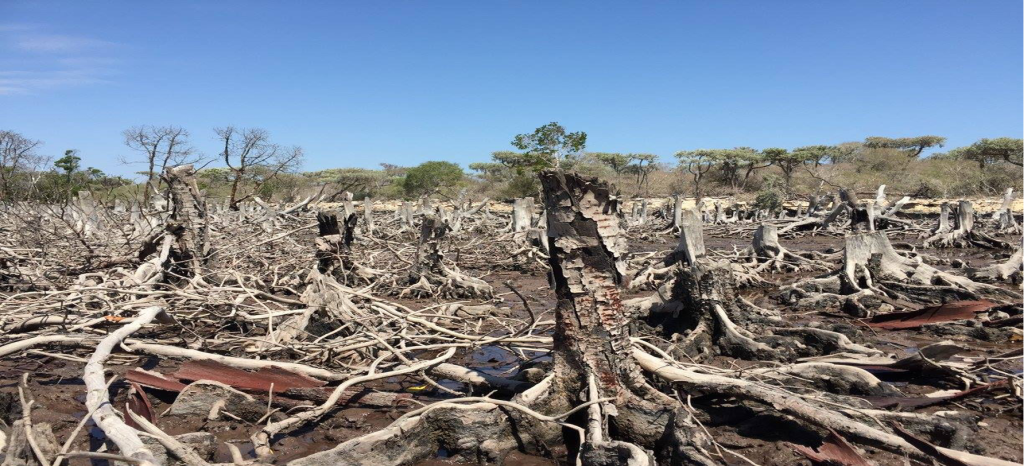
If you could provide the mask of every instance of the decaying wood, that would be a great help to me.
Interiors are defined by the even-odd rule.
[[[966,351],[975,333],[997,342],[1009,339],[1020,318],[1019,299],[1021,251],[993,251],[961,260],[932,255],[909,240],[936,219],[905,216],[906,196],[890,203],[881,188],[863,203],[851,191],[829,208],[826,197],[815,196],[806,209],[790,202],[778,213],[759,211],[739,201],[709,198],[686,210],[682,200],[635,199],[627,216],[613,185],[561,170],[540,173],[544,201],[520,200],[512,205],[470,201],[465,191],[452,201],[424,198],[414,203],[359,202],[346,195],[331,205],[322,196],[294,193],[294,205],[253,198],[233,211],[202,198],[189,169],[180,168],[158,212],[140,204],[104,205],[100,198],[85,194],[61,207],[3,206],[0,217],[21,227],[0,234],[0,357],[31,358],[45,372],[47,362],[86,363],[87,414],[107,436],[109,452],[73,452],[75,431],[61,453],[33,448],[27,436],[16,437],[20,459],[93,457],[137,464],[150,460],[141,433],[124,423],[125,416],[190,465],[210,461],[144,419],[114,410],[122,401],[102,375],[112,364],[129,364],[126,375],[182,391],[189,360],[219,361],[235,379],[207,375],[242,392],[255,411],[218,405],[215,422],[230,422],[231,416],[258,422],[233,424],[249,436],[261,462],[280,462],[287,453],[295,465],[362,464],[415,464],[444,452],[456,461],[501,464],[514,452],[587,465],[734,464],[747,450],[722,441],[719,434],[748,435],[715,417],[726,411],[779,420],[810,433],[806,445],[819,445],[813,435],[837,432],[875,461],[930,461],[936,451],[953,457],[974,446],[966,432],[979,424],[961,398],[938,398],[943,414],[888,410],[915,398],[887,381],[886,371],[957,393],[999,393],[992,403],[1016,409],[1021,376],[993,366],[1020,356]],[[839,310],[862,316],[980,297],[995,302],[984,312],[957,314],[957,320],[923,324],[933,332],[964,330],[958,343],[944,342],[892,353],[867,332],[890,332],[872,322],[851,326],[849,317],[814,320],[806,316]],[[304,457],[288,450],[293,434],[328,431],[354,407],[390,413],[393,424]],[[977,222],[962,205],[931,236],[983,230],[1018,245],[1013,229],[1000,227],[998,215]],[[272,371],[315,382],[304,389],[244,388],[245,383]],[[909,440],[889,423],[897,421],[915,434],[955,430],[955,438],[936,450]],[[794,239],[807,235],[846,236],[842,250],[798,251]],[[541,285],[518,276],[549,274],[555,304],[536,292]],[[166,315],[160,309],[172,309],[180,325],[141,329]],[[476,363],[493,352],[509,355],[497,371]],[[53,251],[68,250],[72,265],[55,271]],[[139,362],[159,360],[180,372],[144,370]],[[651,241],[669,231],[680,238],[673,247]],[[826,275],[801,281],[788,274],[821,270]],[[779,295],[744,287],[783,284]],[[504,280],[512,294],[493,291],[495,279]],[[980,240],[966,232],[952,242]],[[636,299],[622,299],[630,290],[644,290]],[[238,452],[234,462],[252,461]]]
[[[187,276],[202,274],[208,255],[207,241],[209,230],[205,198],[199,191],[192,165],[183,165],[169,168],[163,176],[168,186],[170,213],[165,229],[176,238],[172,254],[172,258],[180,271],[177,273]]]
[[[874,311],[870,307],[876,307],[884,301],[899,301],[921,303],[933,303],[948,300],[975,300],[983,298],[1012,302],[1020,299],[1021,294],[1001,288],[976,282],[968,278],[939,270],[918,260],[913,260],[899,254],[882,232],[876,232],[847,236],[842,266],[832,274],[822,277],[805,280],[783,288],[782,293],[783,299],[803,307],[827,306],[841,304],[846,311],[862,317],[871,315]],[[873,300],[874,306],[866,305],[861,302],[862,298]]]
[[[92,414],[92,419],[110,440],[114,442],[125,456],[144,462],[160,464],[149,449],[143,445],[136,431],[126,424],[110,404],[110,395],[107,388],[103,364],[110,356],[111,351],[126,338],[143,326],[158,318],[166,322],[174,322],[161,307],[150,307],[141,311],[134,322],[112,333],[98,344],[95,351],[85,367],[82,379],[87,387],[86,406]]]
[[[946,206],[943,206],[943,215],[935,232],[932,236],[924,240],[925,247],[979,247],[993,249],[1010,247],[1007,243],[1003,242],[979,231],[975,227],[975,213],[970,201],[960,200],[956,209],[956,229],[949,229],[948,224]]]

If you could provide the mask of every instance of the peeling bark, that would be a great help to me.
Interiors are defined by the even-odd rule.
[[[557,298],[554,344],[554,394],[562,400],[552,400],[552,405],[563,410],[580,404],[579,394],[586,391],[584,382],[590,374],[595,377],[600,396],[615,397],[611,403],[617,413],[610,420],[622,440],[650,448],[655,447],[668,431],[675,431],[680,436],[673,447],[692,462],[710,462],[702,449],[709,441],[694,426],[677,402],[650,386],[643,377],[640,367],[628,355],[631,345],[629,328],[631,317],[623,305],[619,292],[626,271],[625,256],[629,248],[620,225],[623,221],[613,187],[607,183],[557,171],[544,171],[541,175],[551,248],[550,264]],[[675,419],[686,426],[666,425],[667,419]]]

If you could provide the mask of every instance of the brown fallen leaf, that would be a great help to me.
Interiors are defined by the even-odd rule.
[[[276,393],[281,393],[294,388],[314,388],[324,386],[326,382],[274,366],[260,368],[256,373],[229,366],[212,360],[195,360],[184,363],[172,376],[178,379],[195,381],[202,380],[209,380],[224,383],[240,390],[258,393],[266,393],[272,389]]]
[[[929,307],[914,311],[890,313],[876,316],[867,320],[866,324],[872,328],[895,329],[909,329],[921,327],[926,324],[969,319],[973,319],[975,315],[998,305],[990,301],[982,300],[980,301],[962,301],[947,303],[937,306]]]
[[[167,375],[156,372],[143,369],[131,369],[125,373],[124,377],[129,381],[135,383],[148,387],[166,391],[179,392],[187,386],[176,379],[171,378]]]
[[[815,465],[868,466],[873,465],[866,459],[851,445],[841,436],[830,429],[829,434],[823,441],[822,445],[814,449],[809,448],[805,446],[793,444],[788,445],[793,449],[803,455]]]
[[[156,424],[156,416],[148,397],[141,386],[137,382],[129,381],[130,387],[125,405],[126,409],[141,416],[151,423]],[[128,415],[124,416],[126,424],[139,430],[140,426]]]

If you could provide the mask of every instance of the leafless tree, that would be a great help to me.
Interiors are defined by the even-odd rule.
[[[148,202],[152,192],[158,191],[161,180],[160,175],[169,167],[187,164],[194,164],[201,161],[202,156],[196,153],[189,141],[189,133],[184,128],[173,126],[144,126],[131,127],[123,132],[125,144],[130,148],[142,153],[145,157],[147,182],[144,192],[144,202]]]
[[[45,161],[45,157],[40,156],[35,153],[36,148],[41,145],[41,141],[28,139],[16,132],[7,130],[0,130],[0,201],[9,201],[13,200],[17,186],[17,177],[36,170]]]
[[[224,148],[221,155],[230,172],[229,177],[231,184],[229,205],[232,210],[237,210],[240,203],[254,196],[261,186],[277,177],[282,173],[294,170],[301,164],[303,153],[301,147],[295,146],[287,148],[271,142],[269,132],[259,128],[238,129],[230,126],[214,130],[223,144]],[[244,182],[250,185],[247,194],[239,192]]]

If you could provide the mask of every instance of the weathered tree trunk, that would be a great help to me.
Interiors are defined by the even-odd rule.
[[[817,211],[820,202],[820,198],[817,194],[809,196],[808,202],[808,206],[805,217],[812,217]]]
[[[489,198],[485,198],[475,207],[472,206],[472,202],[468,199],[464,199],[465,195],[465,190],[460,192],[460,200],[456,201],[455,209],[452,214],[452,220],[451,227],[453,232],[459,232],[462,230],[464,222],[469,218],[475,215],[489,203]]]
[[[904,196],[895,203],[885,210],[883,214],[884,217],[894,217],[902,209],[904,205],[908,203],[912,199],[908,196]]]
[[[840,191],[840,198],[846,204],[850,214],[851,226],[851,230],[856,233],[874,231],[874,216],[868,207],[859,206],[858,198],[855,192],[842,189]]]
[[[672,196],[671,211],[672,216],[671,219],[671,223],[669,231],[674,232],[680,231],[682,224],[682,215],[683,207],[682,209],[683,200],[682,196],[678,194]]]
[[[200,192],[195,179],[195,172],[192,165],[188,164],[170,168],[165,172],[164,177],[168,187],[170,206],[170,215],[166,225],[166,230],[175,237],[175,246],[172,251],[172,258],[178,269],[176,273],[186,277],[201,274],[208,256],[207,243],[209,232],[205,199]]]
[[[413,228],[414,222],[414,213],[412,204],[406,201],[403,201],[396,211],[396,216],[399,220],[400,228],[403,231]]]
[[[511,401],[547,416],[568,412],[586,401],[598,403],[563,420],[562,437],[573,459],[578,451],[584,465],[654,465],[648,450],[656,449],[662,461],[677,464],[714,464],[705,453],[711,442],[690,417],[680,402],[650,386],[631,354],[630,316],[623,307],[618,293],[625,269],[626,241],[620,228],[623,217],[607,183],[550,170],[541,173],[552,254],[550,262],[557,299],[552,370],[544,380]],[[456,455],[484,463],[500,461],[510,449],[536,450],[539,446],[557,440],[557,429],[511,410],[500,409],[482,399],[475,405],[435,408],[413,417],[405,416],[387,429],[345,442],[334,449],[295,461],[295,465],[362,464],[409,464],[433,455],[440,445]],[[435,238],[436,221],[425,218],[424,237]],[[417,257],[424,258],[436,253],[427,241]],[[587,442],[579,436],[585,430]]]
[[[442,222],[438,222],[437,218],[433,216],[427,216],[423,220],[420,226],[420,235],[417,247],[413,271],[417,279],[421,276],[437,270],[436,264],[441,260],[440,245],[440,241],[445,235],[448,229],[447,225]]]
[[[1005,192],[1002,204],[999,210],[993,214],[993,218],[997,221],[997,228],[999,232],[1021,233],[1021,228],[1014,217],[1012,209],[1013,197],[1013,188],[1008,188]]]
[[[766,260],[771,260],[779,258],[783,250],[779,242],[777,226],[769,224],[762,224],[755,230],[752,244],[755,254],[760,258]]]
[[[1005,262],[990,265],[986,267],[975,269],[967,269],[967,275],[972,279],[983,282],[1012,282],[1018,285],[1022,280],[1022,266],[1024,266],[1024,261],[1022,261],[1022,249],[1018,248]]]
[[[416,214],[425,216],[432,215],[436,213],[434,208],[432,205],[430,197],[427,195],[421,196],[419,210]]]
[[[374,205],[371,197],[368,196],[363,199],[363,216],[364,220],[363,225],[363,234],[368,237],[373,236],[374,223],[373,214]]]
[[[878,187],[875,198],[874,203],[877,212],[882,213],[888,205],[888,203],[885,192],[886,186],[883,184]]]
[[[668,435],[676,440],[670,448],[680,461],[710,462],[700,449],[708,440],[686,420],[688,416],[675,401],[648,385],[638,365],[628,356],[631,346],[629,325],[631,317],[624,309],[619,293],[626,267],[625,258],[629,246],[620,228],[621,214],[610,184],[595,179],[549,170],[541,173],[551,246],[550,264],[557,298],[554,343],[554,383],[561,400],[552,400],[551,406],[557,411],[567,410],[585,401],[581,395],[587,391],[586,381],[593,375],[600,397],[611,397],[617,414],[609,420],[619,437],[627,442],[652,447]],[[600,456],[599,451],[612,446],[591,445],[584,449],[584,455]],[[676,428],[673,419],[686,427]]]
[[[727,222],[726,213],[726,208],[723,207],[721,201],[716,201],[714,207],[714,224],[722,224]]]
[[[316,247],[317,271],[325,275],[334,275],[344,267],[344,262],[351,257],[351,246],[354,236],[354,229],[358,218],[353,214],[347,217],[343,223],[339,222],[336,215],[318,212],[316,216],[318,224],[319,235],[316,239]],[[344,284],[344,280],[339,280]]]
[[[900,255],[881,231],[847,236],[842,266],[832,274],[824,277],[808,279],[782,288],[783,299],[803,307],[821,308],[840,303],[845,311],[860,317],[872,316],[874,309],[883,301],[902,300],[915,303],[928,304],[957,300],[970,300],[987,299],[999,301],[1013,301],[1021,299],[1019,293],[977,282],[961,276],[939,270],[922,262]],[[872,303],[864,303],[864,298]]]
[[[661,325],[666,334],[686,334],[676,344],[690,356],[705,354],[715,348],[731,356],[765,359],[778,359],[778,355],[768,346],[754,340],[752,335],[735,324],[729,315],[740,316],[746,313],[737,305],[738,301],[734,291],[735,283],[733,269],[728,262],[708,259],[703,239],[702,222],[695,212],[685,210],[679,244],[673,254],[675,260],[681,262],[681,266],[675,269],[670,301],[680,304],[669,308],[682,309],[672,316],[654,316],[648,321],[654,325]]]
[[[525,197],[527,198],[516,199],[513,203],[512,226],[512,231],[515,233],[526,231],[531,227],[533,215],[534,201],[533,197]]]
[[[846,203],[839,199],[833,198],[832,202],[833,208],[820,223],[820,227],[823,229],[829,228],[839,217],[842,213],[847,211],[848,207]]]
[[[935,234],[946,233],[952,230],[950,222],[951,205],[944,202],[940,208],[940,214],[938,224],[932,233]]]
[[[1000,216],[1003,211],[1010,211],[1012,207],[1013,199],[1013,187],[1007,188],[1004,192],[1003,200],[1000,209],[992,214],[992,220],[999,220]]]
[[[341,203],[339,217],[347,219],[351,215],[355,213],[353,198],[353,193],[348,191],[344,191],[341,195]]]
[[[448,267],[443,261],[444,255],[441,249],[442,241],[450,230],[449,226],[434,216],[430,215],[424,218],[421,224],[419,241],[414,262],[408,277],[408,286],[400,295],[412,294],[418,296],[480,297],[490,299],[493,295],[493,288],[483,280],[463,274],[457,267]]]

